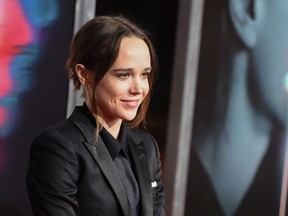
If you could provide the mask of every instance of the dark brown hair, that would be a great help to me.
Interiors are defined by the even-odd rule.
[[[152,71],[149,74],[148,79],[150,90],[152,87],[156,73],[158,69],[158,60],[155,49],[147,32],[127,18],[117,15],[119,16],[97,16],[82,26],[74,36],[70,48],[70,55],[67,61],[66,66],[69,71],[70,77],[73,81],[75,90],[80,90],[81,84],[77,76],[75,69],[76,64],[81,64],[95,73],[95,78],[93,88],[95,90],[99,82],[108,71],[115,61],[118,55],[120,44],[123,37],[136,37],[143,40],[148,46],[150,53]],[[131,121],[126,123],[131,127],[138,127],[141,123],[145,128],[145,120],[151,96],[151,89],[148,94],[139,107],[136,117]],[[85,98],[91,100],[93,112],[97,114],[101,115],[101,111],[99,110],[95,96],[95,91],[93,91],[92,98]],[[86,97],[84,92],[83,96]]]

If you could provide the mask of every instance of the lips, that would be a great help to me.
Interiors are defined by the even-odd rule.
[[[137,108],[139,104],[140,100],[120,100],[129,108]]]

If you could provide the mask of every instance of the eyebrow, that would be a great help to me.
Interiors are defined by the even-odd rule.
[[[124,71],[126,72],[133,71],[133,68],[114,68],[116,69],[111,69],[113,72]],[[144,71],[152,70],[152,67],[148,67],[143,70]]]

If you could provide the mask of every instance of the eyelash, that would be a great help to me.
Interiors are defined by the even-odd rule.
[[[119,73],[121,74],[117,74],[117,76],[118,78],[125,79],[129,77],[131,75],[128,73]]]
[[[148,77],[150,73],[151,72],[145,72],[140,75],[146,78],[148,78]]]
[[[121,74],[117,74],[117,77],[121,79],[127,79],[130,75],[130,73],[119,73]],[[147,78],[149,76],[150,72],[143,72],[141,75],[142,77]]]

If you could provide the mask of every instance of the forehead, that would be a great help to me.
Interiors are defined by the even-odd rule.
[[[129,37],[124,37],[122,38],[120,43],[119,52],[124,49],[130,49],[131,51],[134,50],[134,51],[142,49],[148,49],[149,52],[149,49],[147,44],[143,39],[133,36]]]
[[[123,37],[121,41],[119,49],[118,55],[113,65],[118,64],[127,64],[133,66],[146,66],[144,67],[150,66],[150,52],[148,47],[145,41],[139,38],[135,37]]]

